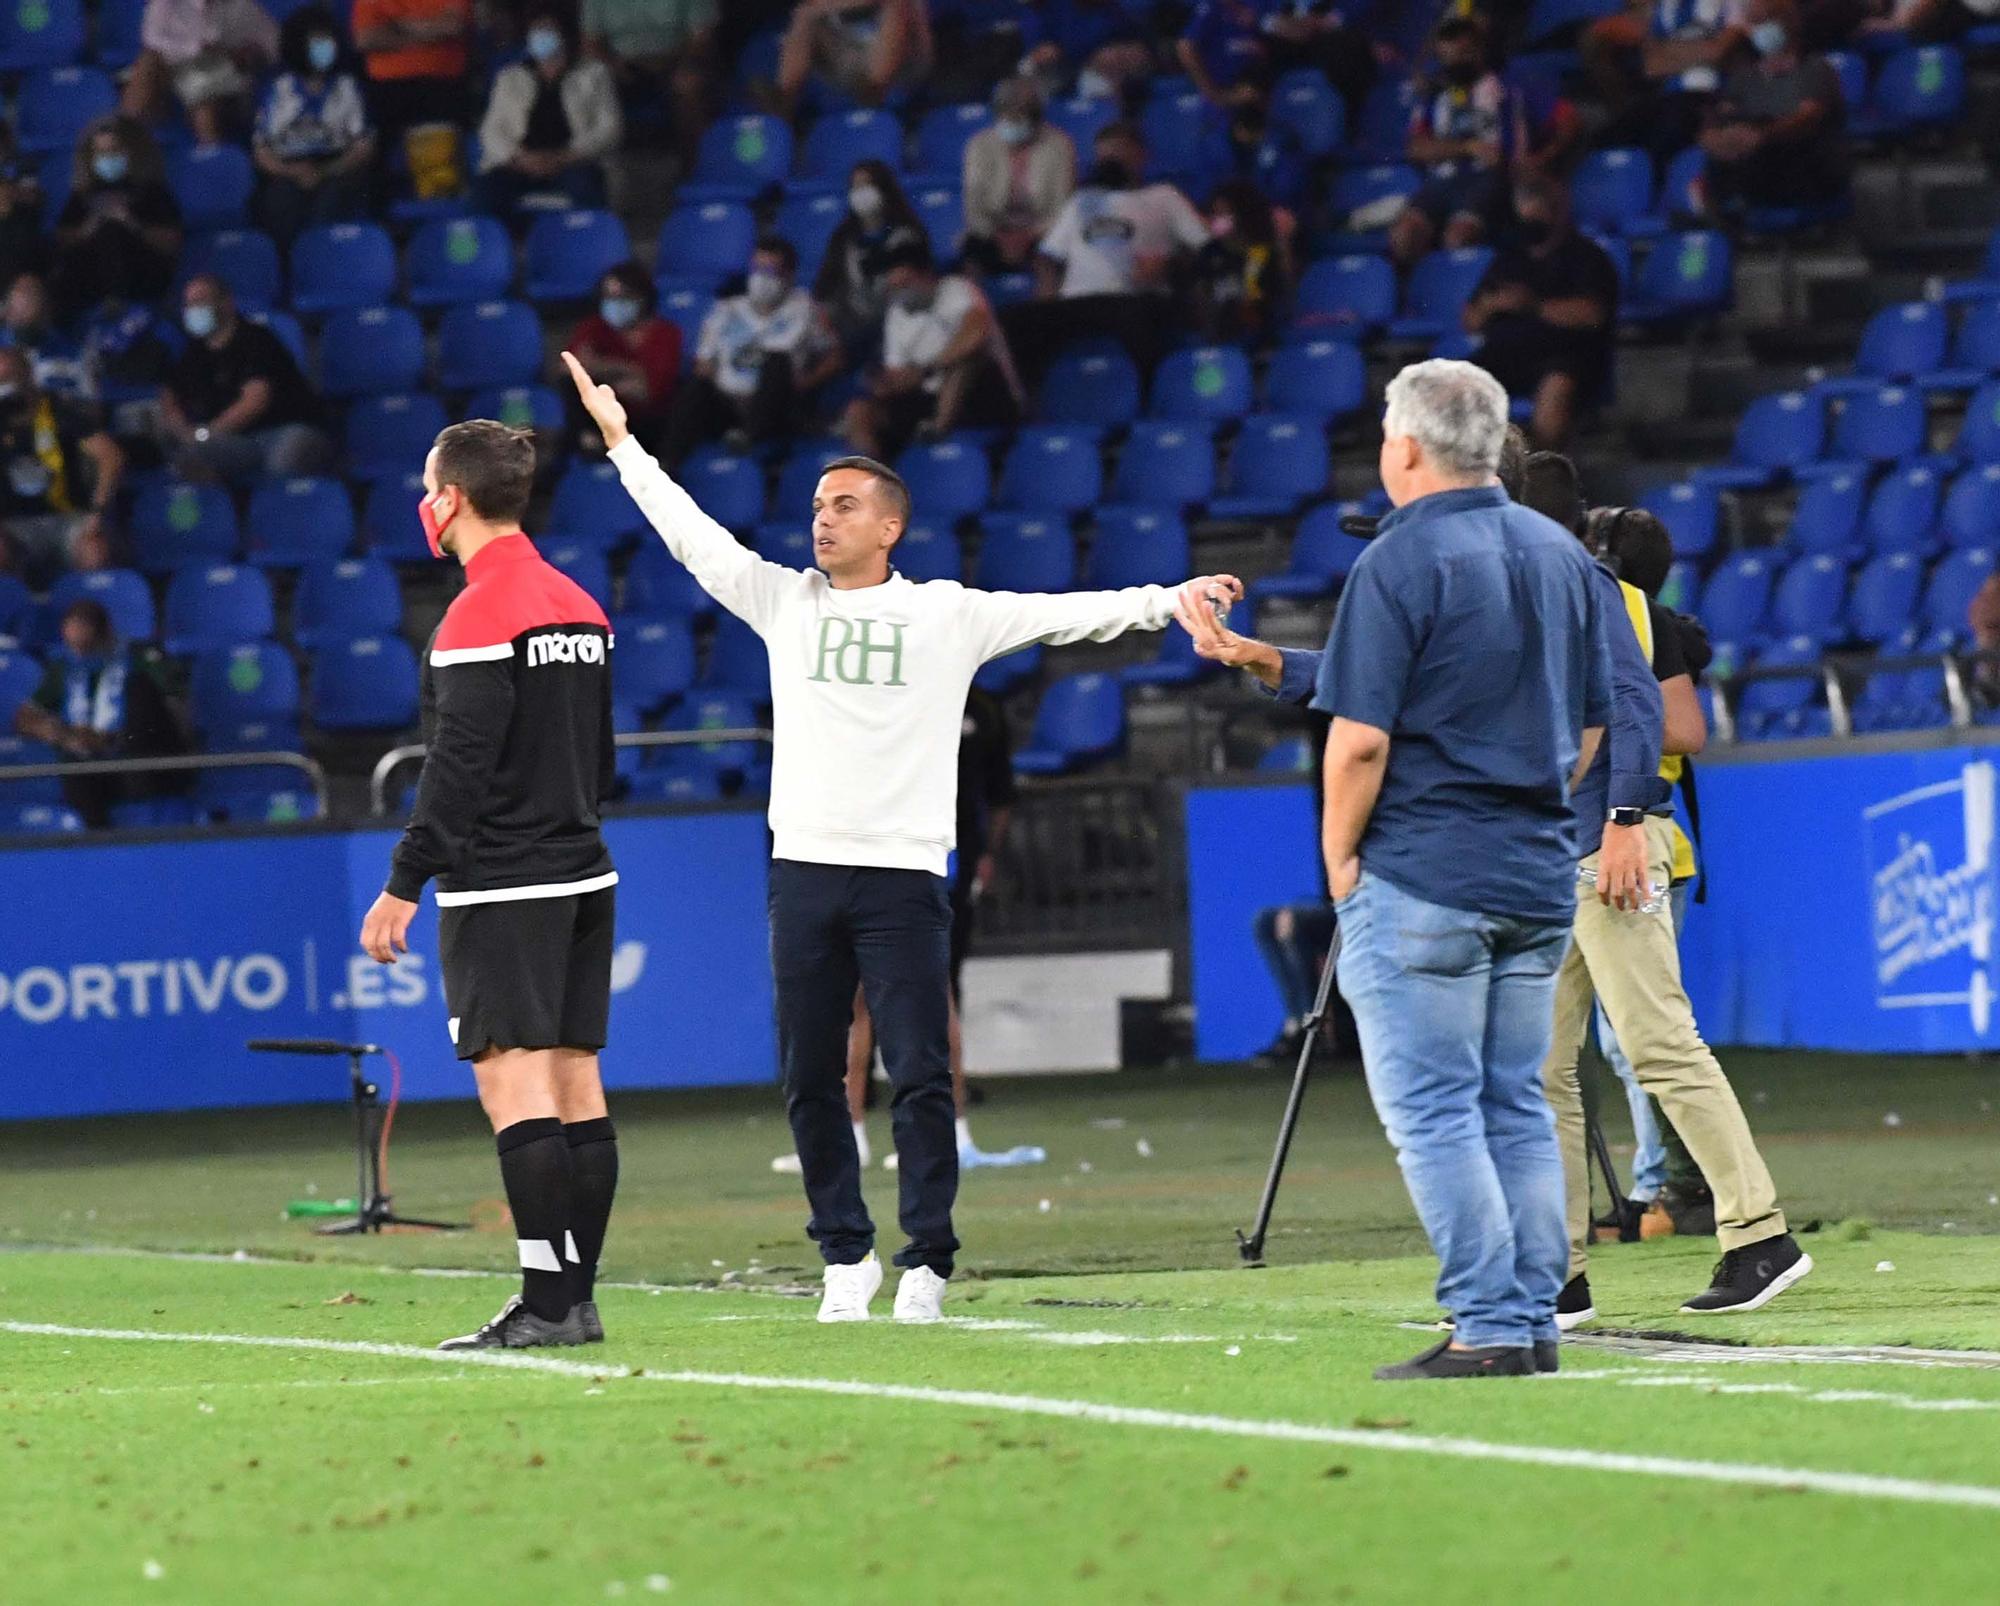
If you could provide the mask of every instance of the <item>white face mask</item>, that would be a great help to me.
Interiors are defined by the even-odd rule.
[[[754,270],[746,278],[746,293],[752,304],[761,310],[768,310],[776,306],[786,295],[786,287],[782,277],[766,270]]]
[[[865,218],[874,218],[882,212],[884,203],[882,192],[873,184],[857,184],[849,192],[850,207],[856,214]]]
[[[1027,143],[1034,137],[1034,126],[1027,119],[1015,117],[1000,118],[996,124],[1000,137],[1011,146],[1018,147]]]

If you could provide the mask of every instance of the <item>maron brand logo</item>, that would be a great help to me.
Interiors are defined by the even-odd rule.
[[[528,667],[532,668],[551,663],[579,663],[587,665],[602,665],[605,661],[605,642],[601,635],[588,632],[552,633],[530,637],[528,644]]]

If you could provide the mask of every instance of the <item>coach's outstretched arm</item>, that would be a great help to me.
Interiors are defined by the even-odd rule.
[[[562,354],[585,408],[602,435],[625,488],[672,553],[710,595],[762,634],[775,610],[775,587],[794,577],[794,572],[759,558],[704,512],[630,433],[624,405],[609,386],[596,384],[572,353]]]
[[[1206,606],[1211,593],[1232,604],[1243,595],[1243,583],[1232,575],[1211,575],[1188,580],[1178,590],[1156,585],[1109,591],[1056,594],[966,591],[966,602],[977,636],[981,659],[1001,657],[1036,643],[1061,644],[1080,641],[1108,641],[1132,629],[1161,630],[1173,621],[1181,598],[1191,606]]]
[[[1265,692],[1280,702],[1305,707],[1314,695],[1322,653],[1312,649],[1283,648],[1233,631],[1184,587],[1177,597],[1175,620],[1189,633],[1198,657],[1246,671]]]

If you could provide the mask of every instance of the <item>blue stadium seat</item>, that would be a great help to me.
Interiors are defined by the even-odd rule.
[[[700,684],[705,688],[738,692],[761,704],[769,702],[771,694],[768,648],[756,631],[736,615],[724,612],[719,618],[710,641]]]
[[[1389,322],[1388,334],[1396,340],[1429,341],[1461,330],[1464,308],[1492,262],[1493,250],[1482,245],[1430,252],[1417,262],[1408,280],[1401,315]]]
[[[1662,520],[1672,538],[1675,554],[1682,558],[1701,558],[1713,551],[1717,533],[1719,501],[1715,486],[1692,481],[1653,486],[1642,493],[1638,504]]]
[[[142,23],[146,0],[99,0],[92,57],[100,66],[120,71],[132,65],[140,52]]]
[[[1064,592],[1073,588],[1076,576],[1076,548],[1068,525],[1062,518],[990,512],[982,521],[980,544],[973,582],[979,589],[1024,592]]]
[[[1943,287],[1943,299],[1948,302],[1985,302],[2000,297],[2000,228],[1988,237],[1981,272],[1976,278],[1948,283]]]
[[[1316,337],[1339,332],[1354,338],[1382,327],[1393,317],[1396,304],[1395,273],[1386,257],[1352,254],[1315,262],[1303,274],[1295,297],[1293,325],[1297,330]]]
[[[608,461],[577,461],[564,471],[555,487],[548,517],[549,528],[566,536],[591,541],[608,548],[623,544],[628,539],[651,531],[646,519],[624,488],[616,467]]]
[[[1527,44],[1535,45],[1570,36],[1580,25],[1615,15],[1626,8],[1620,0],[1534,0],[1528,11],[1523,38]]]
[[[1571,183],[1574,215],[1579,227],[1620,235],[1631,225],[1652,217],[1654,201],[1654,174],[1651,153],[1639,148],[1617,147],[1593,151],[1582,160]]]
[[[1162,93],[1157,84],[1140,113],[1140,124],[1149,156],[1148,181],[1171,181],[1194,193],[1204,193],[1229,158],[1227,130],[1219,114],[1190,85]]]
[[[514,252],[507,231],[497,219],[481,216],[434,219],[423,225],[410,242],[404,261],[410,305],[426,309],[505,298],[514,275]]]
[[[792,244],[799,256],[798,275],[800,282],[809,284],[816,278],[833,235],[849,211],[845,195],[820,190],[786,194],[776,213],[774,231]],[[736,269],[740,271],[743,259],[739,258]]]
[[[1939,544],[1935,531],[1942,492],[1941,475],[1932,467],[1921,464],[1893,469],[1881,479],[1870,496],[1863,526],[1866,543],[1873,552],[1907,551],[1923,556],[1935,551]]]
[[[33,836],[77,834],[85,831],[85,824],[80,815],[66,805],[52,804],[0,804],[0,834]]]
[[[1699,617],[1713,641],[1752,641],[1761,636],[1773,585],[1772,561],[1767,555],[1745,553],[1726,561],[1711,575],[1702,595]]]
[[[1959,435],[1953,445],[1953,452],[1960,459],[1974,465],[1982,465],[2000,462],[2000,379],[1983,383],[1969,401]]]
[[[91,67],[65,66],[30,72],[23,78],[16,106],[16,144],[22,154],[36,156],[54,152],[72,152],[84,127],[117,109],[119,96],[116,84],[107,72]]]
[[[698,754],[672,747],[651,765],[630,776],[629,798],[636,802],[700,806],[720,801],[725,795],[724,772]]]
[[[942,528],[921,519],[904,533],[891,554],[894,568],[916,583],[939,580],[962,581],[964,577],[963,552],[957,536],[948,528]]]
[[[205,651],[195,658],[189,676],[189,712],[193,724],[209,751],[245,751],[247,726],[247,744],[269,741],[271,726],[287,731],[296,724],[301,707],[299,675],[290,653],[269,641],[246,641]]]
[[[1051,125],[1069,136],[1079,158],[1079,166],[1087,163],[1097,135],[1103,129],[1119,119],[1120,107],[1115,100],[1089,96],[1078,96],[1051,101],[1046,108],[1046,118]]]
[[[1256,772],[1274,774],[1311,774],[1313,766],[1312,746],[1304,736],[1290,736],[1276,741],[1259,756],[1255,766]]]
[[[623,609],[626,613],[660,616],[705,617],[714,615],[717,605],[684,566],[674,558],[663,542],[651,541],[640,544],[624,574]]]
[[[1737,707],[1739,733],[1748,740],[1778,739],[1801,734],[1804,717],[1823,697],[1823,684],[1818,678],[1801,676],[1755,681],[1745,686]],[[1821,643],[1804,636],[1778,642],[1759,656],[1758,667],[1814,666],[1821,658]]]
[[[238,520],[230,497],[221,487],[152,478],[138,492],[132,512],[132,534],[140,568],[152,571],[169,570],[191,563],[233,560],[239,549]]]
[[[983,102],[936,106],[920,122],[916,131],[914,172],[930,179],[948,178],[955,184],[962,179],[964,151],[969,142],[992,122],[992,112]]]
[[[1969,468],[1955,479],[1944,499],[1939,521],[1940,533],[1949,548],[2000,546],[2000,461]]]
[[[632,247],[623,222],[610,211],[579,209],[538,216],[530,227],[523,246],[522,289],[526,299],[538,306],[584,301],[594,296],[602,274],[632,257]]]
[[[400,629],[403,616],[402,590],[392,567],[381,558],[369,557],[317,561],[302,569],[294,601],[292,637],[303,648],[311,649],[354,637],[392,634]]]
[[[657,712],[669,702],[689,691],[695,683],[695,652],[692,632],[686,619],[670,616],[623,616],[613,621],[615,644],[611,660],[617,699],[649,715]]]
[[[362,522],[367,553],[391,563],[420,563],[432,560],[416,509],[424,493],[420,466],[374,478],[367,493],[363,507]]]
[[[108,812],[109,823],[113,829],[183,829],[199,824],[202,820],[191,797],[169,797],[135,799],[113,803]]]
[[[1861,733],[1939,728],[1951,723],[1941,665],[1905,670],[1881,670],[1870,673],[1850,708],[1855,730]],[[1952,651],[1957,644],[1949,632],[1925,633],[1915,626],[1883,645],[1881,655],[1887,657],[1940,654]]]
[[[398,306],[339,307],[327,314],[321,346],[320,388],[328,397],[339,399],[407,393],[422,385],[426,363],[425,335],[413,311]]]
[[[1968,547],[1954,550],[1939,561],[1931,572],[1925,589],[1919,621],[1925,632],[1951,631],[1959,634],[1967,630],[1969,609],[1974,596],[1995,570],[1996,550],[1990,547]]]
[[[726,200],[679,206],[664,222],[659,235],[656,273],[714,287],[744,272],[757,236],[756,220],[747,206]]]
[[[1819,392],[1790,390],[1755,398],[1739,420],[1730,463],[1696,468],[1694,482],[1720,489],[1755,489],[1794,474],[1820,457],[1826,434],[1825,407]]]
[[[1340,145],[1345,131],[1345,105],[1322,73],[1307,67],[1286,72],[1275,84],[1271,99],[1272,124],[1287,132],[1306,156],[1316,159],[1328,156]]]
[[[208,146],[192,146],[172,154],[167,160],[167,181],[182,214],[183,226],[192,231],[238,227],[246,223],[256,175],[248,153],[240,146],[221,144]]]
[[[934,261],[943,268],[957,261],[966,227],[965,221],[963,191],[957,180],[946,183],[942,181],[912,185],[908,197],[931,244]]]
[[[1781,637],[1808,636],[1823,644],[1838,636],[1847,591],[1848,573],[1846,564],[1836,557],[1821,554],[1798,557],[1785,571],[1774,590],[1768,620],[1772,632]]]
[[[1242,418],[1252,407],[1251,371],[1247,354],[1239,347],[1211,345],[1186,348],[1169,355],[1158,367],[1151,386],[1150,411],[1154,418],[1173,421],[1215,423]]]
[[[1265,376],[1263,401],[1266,409],[1327,421],[1340,420],[1361,411],[1367,400],[1366,363],[1358,347],[1344,340],[1318,339],[1280,346],[1273,355]]]
[[[1685,560],[1677,560],[1671,566],[1659,595],[1660,602],[1676,612],[1692,614],[1697,610],[1701,588],[1700,575],[1694,564]]]
[[[983,512],[991,497],[990,469],[985,453],[977,443],[963,438],[949,438],[908,448],[897,460],[895,467],[907,483],[914,509],[924,518],[950,528],[963,518]]]
[[[1963,55],[1952,45],[1927,45],[1894,52],[1877,69],[1870,97],[1865,128],[1900,135],[1945,127],[1958,121],[1965,111],[1966,77]]]
[[[803,177],[844,184],[854,166],[862,160],[880,160],[899,173],[903,167],[903,128],[894,115],[884,110],[860,108],[823,115],[810,126],[798,156],[798,170]]]
[[[1161,508],[1108,505],[1097,509],[1085,585],[1090,588],[1112,590],[1145,585],[1177,585],[1193,573],[1187,528],[1176,512]]]
[[[275,629],[275,607],[271,585],[262,571],[246,564],[191,565],[176,571],[166,591],[163,622],[163,645],[170,654],[186,655],[271,636]]]
[[[999,506],[1033,512],[1077,513],[1101,500],[1104,472],[1096,443],[1085,433],[1054,427],[1032,426],[1021,430],[1003,465],[997,499]]]
[[[1893,637],[1913,623],[1924,572],[1922,561],[1909,552],[1892,552],[1872,558],[1856,576],[1849,607],[1849,623],[1854,635],[1869,643],[1880,643]]]
[[[0,5],[0,72],[11,73],[69,65],[82,59],[86,37],[86,19],[82,0],[5,0]]]
[[[1302,517],[1294,534],[1288,566],[1283,572],[1254,581],[1250,589],[1254,599],[1274,597],[1309,601],[1332,593],[1343,581],[1368,543],[1341,530],[1339,521],[1346,515],[1362,512],[1361,504],[1352,501],[1316,505]]]
[[[280,300],[283,289],[283,275],[278,249],[270,236],[258,230],[225,230],[210,234],[190,236],[182,254],[182,282],[198,273],[212,273],[228,285],[240,309],[248,313],[269,310]]]
[[[436,378],[440,389],[453,393],[534,383],[543,369],[542,325],[533,308],[523,303],[500,300],[454,306],[439,323]]]
[[[1350,221],[1360,210],[1380,208],[1382,203],[1392,199],[1406,200],[1421,187],[1424,178],[1418,169],[1402,162],[1400,143],[1392,158],[1369,166],[1344,169],[1333,176],[1328,193],[1328,209],[1337,220]],[[1341,239],[1375,247],[1386,241],[1386,227],[1357,233],[1342,233]]]
[[[850,449],[844,441],[829,440],[797,444],[781,467],[766,513],[767,519],[806,522],[811,518],[811,503],[825,464],[848,453]]]
[[[530,384],[488,389],[474,393],[465,404],[466,416],[494,418],[514,428],[529,429],[558,436],[566,427],[566,416],[561,396],[547,386]]]
[[[325,647],[311,655],[311,715],[315,727],[328,731],[399,731],[413,725],[417,717],[418,667],[414,651],[400,635],[356,638]]]
[[[37,805],[61,805],[63,793],[61,779],[52,777],[0,781],[0,810]],[[33,694],[43,675],[36,661],[23,655],[0,654],[0,692],[12,707]],[[0,768],[72,762],[71,757],[47,745],[12,735],[9,730],[0,729]],[[9,674],[16,667],[21,673]]]
[[[269,330],[280,342],[297,365],[302,374],[311,372],[310,352],[303,328],[298,319],[290,312],[274,311],[252,311],[244,314],[247,320]]]
[[[1994,374],[2000,373],[2000,301],[1986,299],[1967,303],[1952,339],[1949,353],[1943,365],[1919,376],[1919,381],[1926,389],[1947,390],[1973,390]]]
[[[1124,427],[1137,417],[1140,406],[1140,377],[1136,363],[1122,348],[1112,344],[1095,342],[1065,350],[1052,362],[1044,375],[1036,417],[1051,424],[1093,426],[1109,429]]]
[[[680,330],[685,351],[693,351],[698,343],[701,328],[714,304],[715,296],[712,288],[670,278],[655,281],[661,315]]]
[[[790,170],[793,157],[793,139],[790,129],[779,118],[758,114],[725,117],[710,125],[702,138],[695,166],[680,194],[681,204],[706,204],[713,201],[749,202],[783,180]]]
[[[305,315],[318,315],[343,307],[373,307],[389,301],[396,284],[397,266],[394,244],[385,230],[372,223],[354,222],[309,227],[293,243],[290,260],[293,310]]]
[[[1949,333],[1944,307],[1935,302],[1911,301],[1884,307],[1869,318],[1858,344],[1853,374],[1822,381],[1820,390],[1829,397],[1862,394],[1879,388],[1884,381],[1900,381],[1923,377],[1938,369],[1944,361]]]
[[[405,395],[364,397],[348,408],[343,439],[349,470],[357,477],[369,479],[420,469],[436,436],[449,423],[442,402],[430,393],[418,392]]]
[[[196,781],[195,809],[211,821],[230,824],[281,824],[306,822],[319,818],[319,799],[302,776],[282,766],[265,767],[204,772]]]
[[[0,725],[0,739],[12,739],[13,711],[33,697],[43,677],[43,671],[37,659],[25,652],[0,648],[0,704],[9,710],[9,718],[5,725]],[[5,757],[0,757],[0,763],[9,762]],[[24,758],[18,762],[37,762]]]
[[[762,469],[755,458],[739,455],[716,445],[692,453],[678,473],[679,481],[708,516],[732,530],[747,531],[761,522],[765,502]]]
[[[1848,397],[1835,423],[1827,456],[1833,460],[1881,463],[1913,455],[1923,449],[1927,425],[1923,393],[1910,386],[1890,386]]]
[[[753,549],[766,560],[799,570],[807,570],[816,567],[812,533],[809,525],[798,521],[767,521],[758,526],[752,538]],[[899,543],[898,550],[908,540],[906,535]]]
[[[1727,237],[1715,230],[1692,230],[1662,235],[1646,259],[1620,313],[1626,320],[1644,324],[1662,324],[1720,312],[1728,308],[1733,296],[1733,254]]]
[[[250,561],[266,567],[294,568],[322,560],[339,559],[352,547],[356,531],[355,510],[345,485],[335,478],[301,476],[261,482],[252,495],[247,515],[246,548]]]
[[[1110,495],[1119,503],[1186,509],[1206,502],[1214,493],[1217,480],[1214,445],[1205,427],[1182,423],[1146,421],[1134,425],[1121,451]]]
[[[663,729],[674,731],[714,731],[764,728],[764,724],[752,699],[741,692],[720,688],[699,689],[684,698],[665,722]],[[757,764],[768,752],[766,745],[750,740],[712,741],[657,750],[655,763],[680,762],[697,756],[723,773],[740,774]]]
[[[1349,153],[1355,161],[1371,163],[1401,162],[1407,147],[1407,133],[1415,107],[1415,90],[1407,78],[1399,74],[1387,74],[1380,78],[1364,98],[1350,126]]]
[[[1847,468],[1830,473],[1813,475],[1801,481],[1801,492],[1791,523],[1788,544],[1803,553],[1821,553],[1853,559],[1861,554],[1858,536],[1867,493],[1866,477],[1859,469]]]
[[[1062,677],[1048,686],[1042,696],[1028,744],[1014,754],[1015,771],[1029,775],[1055,775],[1070,772],[1116,751],[1124,739],[1125,715],[1122,689],[1116,676],[1098,671]]]
[[[0,650],[15,648],[30,642],[34,632],[37,608],[34,598],[24,581],[12,574],[0,574]]]
[[[1258,414],[1246,420],[1232,451],[1223,493],[1211,501],[1209,511],[1214,517],[1256,519],[1289,516],[1306,500],[1326,493],[1332,470],[1324,427],[1316,420],[1277,414]]]
[[[98,571],[69,571],[56,580],[49,591],[46,612],[55,621],[73,601],[92,597],[104,606],[118,635],[128,641],[147,641],[157,633],[156,616],[152,594],[143,577],[131,569],[110,569]]]
[[[1118,679],[1128,688],[1160,688],[1192,685],[1219,672],[1221,666],[1197,656],[1191,635],[1175,625],[1160,632],[1153,658],[1118,670]]]
[[[558,536],[537,541],[536,546],[545,561],[580,587],[609,612],[613,588],[609,558],[602,546],[589,541]]]
[[[1650,230],[1654,235],[1663,232],[1672,221],[1698,217],[1704,209],[1707,181],[1707,154],[1697,146],[1690,146],[1670,159],[1663,174],[1657,200],[1658,216]]]

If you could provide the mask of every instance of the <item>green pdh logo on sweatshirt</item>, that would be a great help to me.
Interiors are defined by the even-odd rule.
[[[815,669],[809,679],[815,682],[837,682],[853,685],[881,685],[899,687],[907,684],[901,677],[904,625],[899,622],[829,617],[821,619]],[[886,659],[887,678],[878,682],[874,677],[878,659]]]

